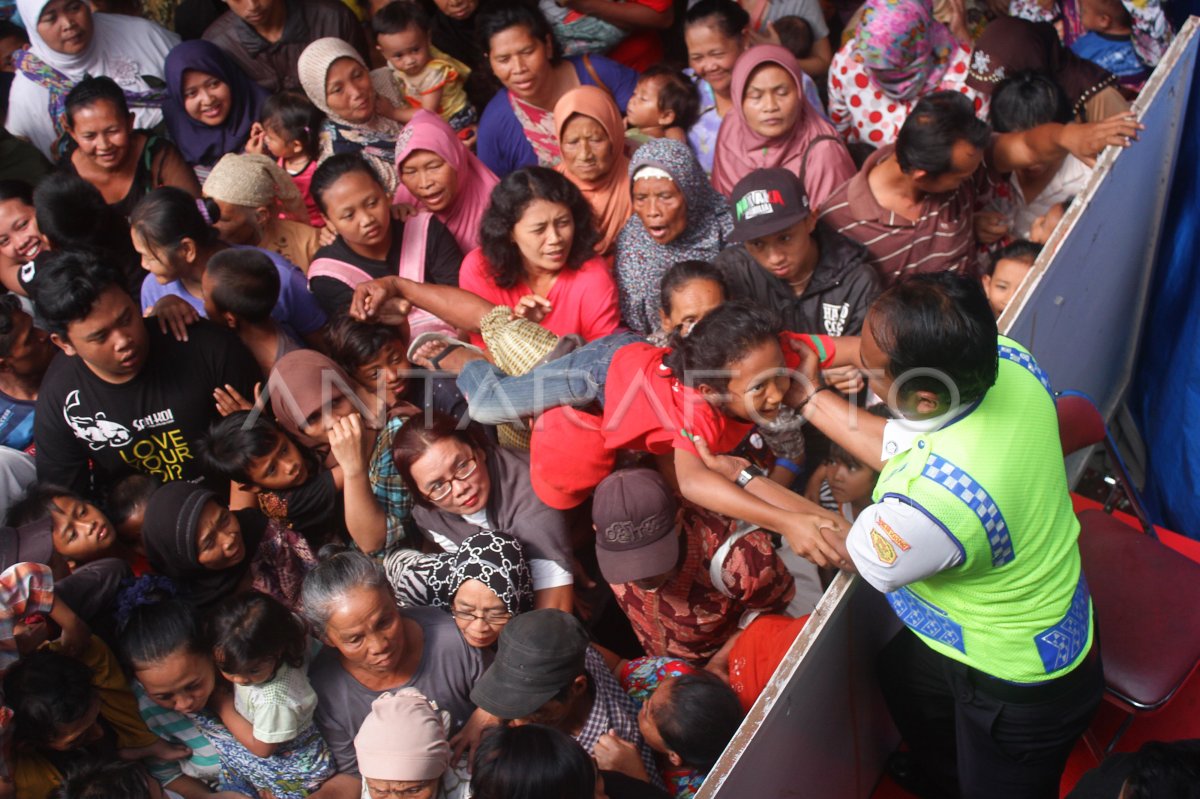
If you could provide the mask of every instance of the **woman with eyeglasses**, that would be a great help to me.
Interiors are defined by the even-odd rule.
[[[521,543],[508,534],[483,530],[466,538],[453,553],[427,554],[408,549],[395,551],[384,558],[383,565],[398,602],[403,606],[429,606],[445,608],[454,620],[466,643],[484,651],[485,660],[490,660],[490,654],[504,626],[516,615],[532,610],[534,606],[533,583]]]
[[[534,608],[552,607],[570,612],[573,605],[573,561],[566,514],[545,505],[532,491],[528,454],[492,446],[466,430],[459,430],[454,418],[438,414],[415,416],[401,427],[393,443],[393,460],[414,501],[411,517],[424,536],[448,553],[457,553],[470,537],[484,530],[507,534],[521,544],[532,580]],[[468,619],[469,625],[476,628],[480,625]]]

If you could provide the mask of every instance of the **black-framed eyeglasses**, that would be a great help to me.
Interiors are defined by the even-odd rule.
[[[451,609],[449,614],[456,620],[468,624],[476,620],[480,621],[489,626],[495,627],[502,626],[512,619],[512,614],[505,611],[490,611],[480,615],[470,612]]]
[[[426,493],[430,501],[439,502],[447,498],[452,492],[454,482],[467,480],[476,470],[479,462],[473,457],[460,465],[449,480],[443,483],[436,483],[432,489]]]

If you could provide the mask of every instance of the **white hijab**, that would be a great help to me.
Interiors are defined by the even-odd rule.
[[[128,92],[143,92],[152,89],[140,76],[163,79],[166,54],[181,41],[177,35],[146,19],[92,12],[93,35],[88,47],[77,55],[67,55],[51,49],[37,31],[37,21],[49,0],[17,0],[18,11],[27,26],[31,53],[75,83],[86,75],[110,77]],[[54,125],[49,113],[50,91],[18,71],[12,85],[6,127],[14,135],[28,140],[50,157],[55,136]],[[135,108],[135,127],[152,129],[162,121],[162,110],[153,108]]]

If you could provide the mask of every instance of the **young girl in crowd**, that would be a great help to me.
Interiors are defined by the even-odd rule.
[[[209,623],[209,638],[212,643],[214,661],[223,678],[233,685],[231,693],[224,685],[217,688],[214,707],[224,726],[254,758],[285,757],[307,774],[302,784],[297,784],[290,795],[304,796],[316,789],[335,772],[328,749],[313,720],[318,698],[305,675],[309,642],[303,622],[275,599],[255,591],[228,598],[216,609]],[[280,797],[277,784],[255,785]]]
[[[319,208],[312,198],[310,188],[313,175],[318,165],[321,126],[325,116],[304,95],[294,92],[281,92],[268,98],[263,105],[259,124],[265,153],[276,159],[278,164],[287,172],[303,196],[311,225],[323,228],[325,222]]]

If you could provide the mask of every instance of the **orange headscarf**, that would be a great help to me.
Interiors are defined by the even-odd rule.
[[[608,174],[596,181],[581,180],[566,168],[566,159],[555,168],[578,187],[593,209],[595,225],[602,237],[596,248],[599,254],[610,254],[614,248],[617,236],[632,214],[632,205],[628,167],[629,161],[625,148],[625,121],[619,109],[608,92],[590,84],[570,90],[559,100],[554,109],[556,130],[560,143],[566,123],[577,114],[593,118],[607,133],[614,149],[613,165]]]

